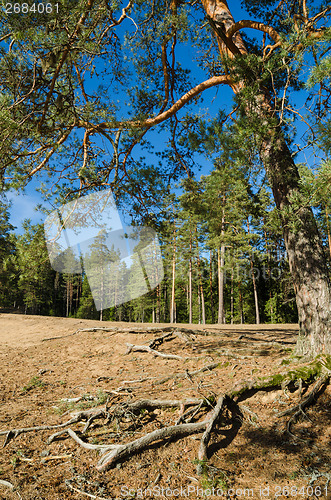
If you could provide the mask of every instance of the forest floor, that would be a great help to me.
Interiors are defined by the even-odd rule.
[[[63,423],[71,419],[76,410],[110,409],[111,404],[123,405],[142,400],[183,400],[197,398],[207,402],[248,381],[258,376],[268,376],[300,367],[300,361],[291,354],[298,332],[297,325],[173,325],[179,331],[179,336],[164,338],[155,348],[158,352],[179,356],[174,359],[156,356],[152,352],[128,351],[127,343],[147,347],[155,339],[166,334],[170,325],[116,323],[1,313],[0,318],[0,498],[8,500],[113,499],[150,498],[214,498],[295,499],[331,498],[331,386],[326,384],[314,404],[304,411],[289,433],[285,431],[289,416],[277,415],[297,404],[307,387],[275,387],[271,390],[246,392],[244,400],[237,401],[241,416],[235,425],[224,418],[223,427],[213,433],[208,450],[208,461],[203,461],[199,476],[197,469],[201,432],[175,439],[167,439],[150,445],[144,450],[118,462],[113,468],[101,471],[96,468],[100,456],[97,450],[85,449],[66,434],[48,445],[47,440],[57,429],[31,431],[5,435],[2,431]],[[84,435],[82,421],[69,426],[85,441],[94,444],[126,443],[155,430],[177,424],[184,408],[180,405],[124,414],[117,417],[92,420]],[[109,328],[109,331],[76,331],[94,327]],[[210,368],[195,374],[198,369],[206,366]],[[147,330],[157,326],[159,330]]]

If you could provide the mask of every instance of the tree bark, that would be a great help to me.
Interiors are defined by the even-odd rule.
[[[206,324],[205,315],[205,307],[204,294],[202,278],[201,267],[199,251],[199,245],[197,233],[197,227],[195,227],[196,238],[197,256],[198,279],[199,280],[198,284],[199,290],[199,297],[201,300],[202,323],[202,324]],[[199,324],[200,322],[200,313],[199,315]]]
[[[224,324],[224,275],[225,253],[225,246],[223,241],[224,233],[224,227],[225,219],[224,206],[222,210],[221,231],[221,236],[222,240],[220,250],[218,247],[218,280],[219,296],[218,319],[218,324]],[[223,197],[223,203],[225,203],[225,194]]]
[[[222,244],[220,250],[219,247],[217,251],[218,253],[218,289],[219,293],[218,316],[218,324],[223,324],[224,320],[224,273],[223,269],[224,265],[224,258],[225,248],[223,244]]]
[[[172,270],[172,290],[171,297],[170,318],[170,323],[174,323],[175,321],[175,287],[176,265],[176,227],[175,220],[174,220],[173,241],[173,249]]]
[[[275,202],[281,219],[286,250],[295,292],[299,318],[300,334],[297,345],[297,353],[314,356],[320,353],[331,353],[331,290],[326,258],[321,238],[311,208],[301,201],[300,184],[300,177],[280,124],[276,122],[277,117],[273,105],[273,101],[261,87],[255,96],[255,101],[245,106],[246,117],[252,123],[258,122],[260,138],[260,156],[265,168],[268,179],[272,189]],[[247,50],[238,31],[230,41],[236,45],[238,53],[234,51],[226,37],[225,32],[234,25],[234,21],[226,1],[214,0],[201,0],[207,14],[221,28],[215,32],[222,57],[226,56],[234,58],[239,54],[243,55],[247,54]],[[248,84],[236,81],[231,87],[235,93],[239,92]]]
[[[210,293],[210,297],[211,315],[211,319],[213,325],[214,323],[214,309],[213,290],[213,265],[212,267],[213,252],[214,251],[210,250],[210,264],[209,277]]]
[[[191,325],[193,321],[192,316],[192,238],[190,233],[190,248],[189,267],[189,322]]]
[[[328,239],[328,244],[330,259],[331,257],[331,238],[329,222],[329,216],[327,204],[325,204],[325,208],[326,224]]]
[[[250,261],[251,275],[252,279],[253,289],[255,308],[256,324],[260,324],[260,319],[259,308],[258,297],[256,281],[254,265],[253,259],[251,253]],[[247,224],[248,234],[250,234],[250,230],[249,219],[247,219]],[[251,247],[251,248],[253,252],[253,247]]]

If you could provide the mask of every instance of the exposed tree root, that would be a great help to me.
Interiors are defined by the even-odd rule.
[[[92,328],[81,328],[70,334],[61,336],[53,337],[49,338],[45,338],[40,341],[44,342],[54,340],[61,339],[73,336],[79,333],[86,332],[95,332],[99,331],[106,332],[112,332],[112,334],[114,334],[119,333],[119,329],[116,327],[94,327]]]
[[[170,331],[166,333],[161,336],[154,339],[147,345],[136,345],[128,343],[126,344],[128,348],[125,354],[128,354],[132,352],[147,352],[155,356],[171,359],[176,359],[181,360],[185,359],[182,356],[170,354],[163,353],[154,349],[165,342],[168,342],[172,340],[176,337],[183,340],[187,343],[192,343],[196,338],[193,334],[191,330],[182,330],[175,328],[170,327]],[[164,331],[169,330],[169,328],[161,330]],[[189,336],[193,335],[193,339]]]
[[[299,404],[282,412],[278,414],[278,417],[289,415],[293,414],[287,423],[287,431],[290,436],[301,441],[305,441],[295,436],[292,432],[292,427],[298,420],[302,415],[304,418],[308,418],[303,409],[313,404],[318,395],[319,391],[327,384],[330,378],[330,373],[326,373],[319,377],[309,394],[305,398],[301,400]]]
[[[206,330],[194,330],[186,328],[180,327],[161,327],[163,326],[148,327],[144,327],[127,327],[123,328],[115,327],[102,327],[80,328],[73,332],[67,335],[60,336],[47,338],[42,339],[42,343],[43,342],[54,340],[61,339],[73,336],[79,333],[90,332],[102,332],[106,333],[110,332],[113,335],[120,333],[129,333],[133,334],[146,333],[169,332],[169,336],[175,335],[187,341],[191,340],[190,339],[189,335],[193,335],[193,337],[198,334],[206,335]],[[167,334],[163,337],[166,338]]]
[[[44,425],[31,427],[12,429],[8,431],[0,431],[0,436],[5,435],[6,437],[3,446],[4,447],[13,439],[15,439],[19,435],[25,433],[36,431],[40,431],[57,429],[64,428],[75,423],[77,423],[83,420],[90,419],[92,415],[97,414],[97,416],[105,416],[105,411],[102,409],[95,409],[80,411],[72,414],[71,419],[61,424],[51,425]]]
[[[207,460],[207,449],[208,445],[211,435],[211,433],[216,423],[219,418],[224,405],[224,398],[222,395],[218,400],[214,410],[213,411],[211,417],[207,423],[206,428],[201,439],[198,454],[198,458],[201,462]]]
[[[155,382],[154,381],[154,385],[159,385],[165,383],[170,380],[173,379],[182,378],[186,378],[188,374],[191,377],[204,372],[206,371],[210,371],[220,366],[220,362],[216,362],[205,366],[200,369],[190,372],[186,371],[183,373],[176,374],[172,374]]]
[[[206,428],[208,421],[205,420],[201,422],[177,425],[167,427],[156,430],[138,439],[124,445],[117,445],[118,448],[106,453],[105,456],[100,459],[96,467],[100,471],[104,471],[115,466],[114,465],[121,460],[126,459],[132,455],[142,451],[155,441],[165,440],[166,438],[177,439],[200,432]]]
[[[304,414],[304,409],[315,401],[323,388],[329,382],[331,373],[329,360],[326,361],[318,357],[314,362],[299,368],[267,377],[261,377],[241,382],[225,393],[217,396],[213,395],[204,397],[178,400],[146,399],[135,401],[123,401],[121,395],[111,398],[103,408],[95,408],[71,413],[69,421],[56,425],[47,425],[2,431],[0,435],[6,435],[4,446],[12,439],[24,432],[60,429],[48,439],[48,444],[59,438],[69,436],[80,446],[86,449],[97,451],[102,455],[96,466],[98,471],[104,471],[115,466],[120,461],[125,461],[130,457],[147,449],[151,444],[171,439],[178,439],[195,434],[202,433],[198,454],[198,474],[203,472],[203,465],[208,457],[208,448],[211,437],[222,427],[231,425],[233,439],[241,424],[238,420],[238,415],[242,418],[239,403],[249,398],[253,393],[263,390],[272,390],[293,384],[299,380],[308,385],[315,381],[311,391],[295,406],[277,415],[281,416],[292,415],[286,427],[288,431],[293,436],[291,428],[300,416]],[[129,430],[143,428],[145,415],[157,409],[172,408],[180,408],[180,415],[173,425],[169,425],[152,431],[138,438],[126,443],[112,444],[91,444],[83,437],[96,419],[103,419],[105,425],[110,423],[131,422]],[[143,348],[148,352],[161,354],[165,357],[170,356],[176,359],[183,359],[178,356],[164,354],[154,350],[150,345],[157,346],[171,338],[173,331],[156,339],[148,346],[137,346],[129,344],[131,350]],[[212,363],[193,372],[187,372],[171,376],[174,378],[179,377],[192,376],[215,368],[220,364]],[[81,421],[87,421],[82,432],[75,431],[71,426]],[[99,498],[92,495],[86,494],[92,498]],[[226,439],[223,446],[230,442]],[[121,431],[123,436],[127,431]],[[242,407],[251,413],[249,409]]]

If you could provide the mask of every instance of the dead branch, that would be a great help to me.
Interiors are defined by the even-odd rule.
[[[111,500],[113,499],[98,496],[91,494],[79,489],[72,486],[69,480],[66,480],[65,483],[68,488],[73,491],[82,495],[88,496],[90,498],[97,500]]]
[[[126,344],[128,348],[125,354],[128,354],[132,352],[147,352],[155,356],[171,359],[183,360],[184,359],[182,356],[162,353],[153,349],[148,346],[142,345],[136,345],[128,343]]]
[[[105,410],[99,408],[95,409],[85,410],[74,413],[71,414],[71,419],[61,424],[51,425],[45,425],[30,427],[7,430],[8,431],[0,431],[0,436],[5,435],[6,437],[3,446],[4,447],[13,439],[15,439],[19,434],[35,431],[42,431],[47,430],[60,429],[83,420],[91,418],[92,414],[96,413],[100,416],[105,416]]]

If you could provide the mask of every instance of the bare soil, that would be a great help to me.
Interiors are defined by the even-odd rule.
[[[151,326],[170,327],[163,325],[116,323],[2,313],[0,317],[0,431],[42,425],[54,425],[67,421],[74,410],[97,406],[104,407],[107,397],[129,402],[141,399],[180,399],[218,396],[237,384],[258,377],[285,372],[301,365],[292,354],[298,332],[297,325],[172,325],[197,330],[195,338],[189,342],[178,337],[157,347],[160,352],[179,355],[184,359],[160,358],[146,352],[132,352],[126,355],[127,343],[146,346],[163,332],[147,331]],[[226,424],[218,433],[214,433],[209,448],[209,459],[202,476],[197,474],[197,458],[201,434],[151,445],[144,451],[104,472],[97,472],[98,452],[84,449],[67,436],[48,444],[47,439],[55,431],[49,430],[22,433],[1,449],[0,468],[0,499],[29,500],[163,498],[218,498],[295,499],[331,498],[331,428],[331,391],[329,385],[322,391],[314,405],[307,409],[292,429],[294,437],[285,432],[288,418],[276,415],[300,401],[300,387],[250,392],[238,403],[243,416],[235,429]],[[145,412],[135,419],[130,418],[108,423],[104,420],[95,421],[83,439],[94,444],[125,443],[161,427],[176,424],[181,410],[168,408]],[[189,373],[214,362],[218,363],[216,368],[191,377]],[[82,331],[75,333],[78,329],[94,327],[118,328],[112,331]],[[83,428],[82,422],[71,426],[77,433]],[[6,435],[0,435],[0,447],[4,443]],[[73,398],[82,398],[78,401],[62,401]],[[308,390],[303,383],[302,393]]]

